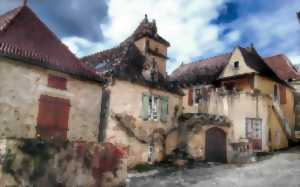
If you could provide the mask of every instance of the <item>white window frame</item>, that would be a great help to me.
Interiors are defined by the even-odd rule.
[[[262,140],[262,119],[260,118],[246,118],[246,136],[248,138],[258,139]],[[247,122],[249,121],[251,122],[251,126],[250,127],[248,123]],[[249,136],[247,132],[249,132],[249,130],[251,135]]]
[[[152,163],[154,160],[155,149],[155,145],[152,143],[148,145],[148,163]]]
[[[196,101],[196,90],[199,90],[201,95],[201,86],[195,86],[197,87],[193,87],[193,104],[196,105],[200,104],[202,102],[200,101],[201,99],[197,102]]]
[[[160,97],[158,96],[152,95],[148,98],[150,99],[149,102],[149,109],[150,115],[149,119],[156,121],[158,121],[160,117],[159,105],[160,103]],[[154,101],[156,102],[153,102]]]

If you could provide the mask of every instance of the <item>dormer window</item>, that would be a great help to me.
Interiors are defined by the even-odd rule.
[[[235,61],[234,64],[234,69],[238,69],[239,67],[239,61]]]

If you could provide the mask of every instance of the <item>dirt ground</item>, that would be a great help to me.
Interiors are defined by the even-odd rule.
[[[258,162],[241,166],[229,164],[220,165],[200,163],[196,164],[191,168],[189,168],[178,170],[162,168],[158,168],[156,174],[150,176],[144,177],[141,176],[137,177],[133,175],[129,178],[127,187],[300,187],[300,146],[284,151],[277,152],[271,155],[260,157]]]

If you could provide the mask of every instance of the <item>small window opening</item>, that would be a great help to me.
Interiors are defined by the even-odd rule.
[[[239,61],[235,61],[237,62],[234,62],[234,68],[237,69],[239,68]]]

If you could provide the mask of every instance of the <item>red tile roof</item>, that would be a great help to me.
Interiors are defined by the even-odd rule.
[[[194,62],[188,64],[182,65],[178,68],[171,74],[170,79],[172,81],[177,81],[183,84],[205,83],[207,84],[212,82],[218,79],[219,76],[227,64],[231,56],[231,53],[226,53],[228,54],[224,54],[206,59],[205,60],[201,60]]]
[[[231,55],[231,53],[228,53],[192,63],[186,64],[179,67],[171,74],[170,78],[172,81],[176,81],[183,84],[205,83],[209,84],[217,80],[219,76],[224,69],[228,63]],[[278,82],[285,83],[283,82],[292,79],[299,79],[299,74],[284,55],[277,55],[272,57],[266,58],[262,58],[253,47],[245,48],[239,47],[247,65],[262,75],[266,76]]]
[[[73,75],[81,78],[103,82],[103,79],[97,75],[95,71],[90,69],[80,62],[77,58],[49,29],[32,11],[31,9],[26,6],[22,6],[11,11],[1,16],[0,17],[0,55],[16,59],[22,62],[27,63]]]
[[[281,80],[287,80],[296,79],[300,79],[300,75],[295,68],[291,63],[288,58],[284,55],[282,54],[264,58],[265,61],[269,66],[277,75]]]

